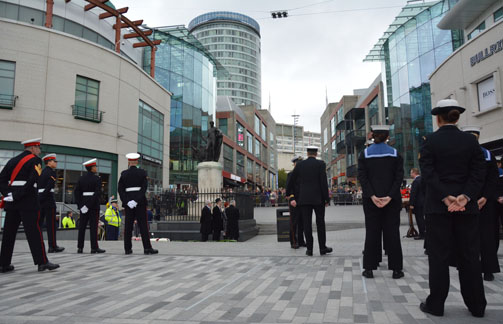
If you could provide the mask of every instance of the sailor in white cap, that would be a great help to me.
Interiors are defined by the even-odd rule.
[[[294,207],[289,204],[290,215],[289,219],[290,223],[290,228],[289,233],[291,248],[296,249],[302,246],[306,246],[304,235],[304,228],[303,224],[301,211],[299,206]],[[292,171],[287,174],[287,187],[294,190],[291,192],[287,192],[286,195],[288,200],[298,198],[299,197],[300,185],[299,181],[292,186],[288,186],[291,177]],[[291,161],[295,169],[297,163],[303,160],[302,156],[295,156]]]
[[[105,249],[100,249],[98,243],[98,226],[100,207],[100,201],[102,190],[102,183],[100,178],[97,174],[97,159],[94,158],[83,163],[83,165],[88,172],[80,177],[75,187],[74,194],[80,213],[80,219],[77,250],[77,253],[83,253],[86,227],[89,222],[90,234],[91,254],[104,253]]]
[[[485,158],[475,137],[460,130],[456,125],[461,114],[465,109],[452,99],[446,99],[438,102],[431,112],[435,116],[439,129],[433,133],[426,136],[420,151],[419,162],[423,179],[426,185],[425,214],[427,222],[426,231],[426,245],[429,262],[429,283],[430,293],[425,302],[420,304],[420,309],[424,312],[443,317],[445,303],[449,290],[449,256],[453,253],[459,256],[458,265],[461,293],[464,297],[464,302],[474,317],[484,317],[486,302],[479,258],[480,251],[478,247],[480,243],[478,198],[484,184],[486,169]]]
[[[362,151],[358,159],[358,179],[362,187],[363,206],[365,215],[365,225],[366,231],[363,261],[363,276],[367,278],[373,278],[373,270],[376,270],[382,257],[381,240],[382,234],[385,244],[385,248],[388,255],[388,268],[393,271],[392,278],[398,279],[403,277],[403,257],[401,245],[399,228],[400,224],[400,213],[402,205],[400,187],[404,177],[403,160],[396,149],[385,143],[389,137],[390,125],[371,125],[373,144]]]
[[[57,166],[57,158],[56,154],[47,154],[42,159],[46,166],[43,170],[38,182],[38,195],[41,208],[40,212],[39,225],[41,229],[45,219],[45,222],[47,230],[48,244],[48,253],[61,252],[65,249],[57,245],[56,238],[57,227],[56,220],[56,206],[54,190],[57,179],[56,171],[55,170]]]
[[[11,262],[17,230],[22,220],[24,228],[34,262],[38,267],[38,271],[53,270],[60,266],[56,264],[50,263],[47,258],[41,231],[37,222],[40,207],[38,199],[37,181],[42,171],[41,160],[38,156],[41,152],[40,148],[41,138],[22,141],[25,149],[22,153],[11,159],[7,163],[0,173],[0,191],[3,197],[0,208],[4,208],[6,212],[0,257],[0,272],[9,272],[15,270]]]
[[[128,160],[128,169],[122,172],[119,180],[118,191],[125,210],[125,221],[124,242],[125,254],[132,254],[132,232],[135,219],[139,226],[143,244],[144,254],[157,254],[158,250],[152,248],[148,226],[147,205],[146,193],[148,185],[148,180],[146,171],[138,167],[140,155],[137,153],[130,153],[125,155]]]
[[[480,210],[480,220],[479,224],[480,236],[480,251],[483,279],[487,281],[494,281],[494,273],[500,273],[500,268],[497,253],[499,246],[499,217],[497,213],[497,192],[499,172],[495,158],[490,151],[480,145],[481,150],[483,151],[486,162],[486,174],[483,189],[477,202]],[[464,126],[460,129],[465,132],[473,134],[478,140],[480,135],[481,127],[477,126]]]
[[[291,194],[295,192],[295,187],[298,181],[300,187],[298,197],[294,197],[290,199],[290,204],[293,208],[299,206],[301,211],[304,228],[304,232],[306,239],[306,255],[313,256],[312,214],[313,209],[316,215],[316,222],[320,255],[324,255],[332,252],[332,248],[326,246],[325,209],[329,202],[328,187],[326,172],[326,166],[324,162],[316,159],[318,148],[315,146],[307,146],[307,153],[308,159],[298,162],[291,174],[290,180],[287,187],[287,192]]]

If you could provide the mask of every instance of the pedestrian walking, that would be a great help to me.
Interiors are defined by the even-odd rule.
[[[132,234],[134,221],[136,221],[140,229],[144,251],[145,255],[157,254],[158,250],[152,248],[148,226],[147,205],[146,193],[148,185],[148,180],[146,171],[138,167],[140,155],[137,153],[130,153],[125,155],[128,160],[128,169],[122,172],[119,180],[118,191],[125,210],[125,217],[124,246],[126,255],[132,254]]]
[[[26,237],[28,241],[34,264],[38,266],[38,271],[51,270],[59,268],[59,264],[53,264],[48,260],[41,230],[38,224],[38,219],[40,216],[40,207],[38,198],[37,183],[38,179],[42,172],[41,159],[37,156],[41,153],[40,146],[41,138],[23,141],[24,151],[20,154],[9,160],[0,173],[0,192],[3,196],[0,208],[4,208],[6,212],[2,239],[2,243],[0,255],[0,271],[3,273],[14,271],[14,267],[11,263],[16,235],[21,221],[22,221]]]
[[[303,161],[298,162],[291,174],[287,189],[289,193],[295,192],[295,184],[299,181],[300,190],[299,191],[299,197],[291,197],[290,204],[294,209],[298,205],[301,211],[304,228],[304,233],[306,237],[306,247],[307,245],[306,255],[313,256],[312,214],[314,209],[316,217],[317,232],[320,255],[324,255],[328,253],[332,253],[333,249],[326,246],[325,209],[329,202],[328,187],[325,162],[316,159],[318,147],[314,146],[307,146],[307,159]]]
[[[436,107],[430,113],[435,116],[439,129],[433,133],[426,136],[420,151],[419,161],[422,175],[426,183],[425,210],[427,223],[426,230],[429,271],[429,281],[430,293],[425,302],[420,304],[420,309],[424,312],[437,316],[443,316],[445,303],[449,290],[449,260],[452,249],[458,257],[458,268],[461,292],[464,302],[474,317],[483,317],[487,303],[485,297],[479,257],[480,252],[479,211],[477,201],[484,184],[486,166],[484,156],[475,137],[459,130],[456,125],[460,115],[466,110],[454,99],[446,99],[438,102]]]
[[[221,208],[222,202],[220,198],[217,198],[215,201],[216,205],[214,207],[212,211],[212,227],[213,233],[212,240],[215,241],[219,241],[221,236],[221,232],[223,229],[223,223],[222,210]]]
[[[100,253],[104,253],[105,249],[100,249],[98,243],[98,227],[100,208],[100,200],[102,188],[102,183],[100,178],[97,174],[97,159],[95,158],[82,163],[88,172],[80,177],[75,187],[74,194],[80,214],[77,253],[83,253],[84,242],[85,238],[85,233],[88,222],[89,223],[90,233],[91,254]]]
[[[121,220],[120,212],[118,209],[117,199],[113,198],[110,202],[110,204],[105,213],[105,219],[106,223],[105,232],[106,240],[118,240],[119,237]]]
[[[483,188],[480,197],[477,202],[480,212],[480,220],[479,224],[480,236],[480,254],[483,279],[487,281],[494,281],[494,273],[500,273],[500,268],[497,253],[499,246],[499,216],[497,213],[497,188],[499,177],[499,173],[495,158],[488,150],[481,146],[481,150],[483,151],[486,163],[486,174]],[[475,136],[478,142],[480,134],[481,128],[477,126],[465,126],[460,129]]]
[[[201,241],[204,242],[208,241],[208,237],[212,232],[212,213],[211,208],[212,204],[210,200],[206,200],[205,205],[202,210],[202,214],[200,220],[200,225]]]
[[[226,208],[225,212],[227,219],[227,235],[229,239],[238,241],[239,237],[239,222],[240,216],[239,209],[236,208],[236,201],[231,199],[229,207]]]
[[[419,232],[418,236],[413,239],[417,240],[423,240],[425,237],[425,232],[424,205],[424,196],[425,192],[424,183],[422,180],[419,169],[413,167],[410,171],[410,175],[413,179],[410,192],[409,208],[411,209],[415,216]]]
[[[304,238],[304,229],[302,217],[302,213],[299,206],[294,207],[290,204],[288,204],[289,208],[289,226],[289,233],[291,248],[297,249],[301,246],[306,246]],[[290,188],[294,188],[292,192],[287,192],[286,194],[289,200],[294,199],[298,200],[300,193],[300,185],[299,178],[297,178],[297,182],[290,187]],[[295,167],[297,163],[303,160],[302,156],[296,156],[291,161]],[[287,189],[289,186],[289,182],[291,177],[292,171],[287,174]]]
[[[388,256],[388,269],[392,271],[392,279],[398,279],[403,277],[403,257],[401,245],[399,228],[400,224],[400,213],[402,206],[402,201],[400,189],[404,174],[402,157],[398,153],[396,149],[386,144],[389,137],[390,125],[371,125],[374,144],[362,151],[358,159],[358,179],[362,186],[363,207],[365,216],[365,227],[366,231],[363,261],[363,276],[367,278],[373,278],[373,270],[377,269],[382,256],[381,246],[381,236],[384,242],[384,248]]]
[[[56,235],[58,224],[56,224],[56,204],[54,194],[55,185],[57,178],[56,171],[57,163],[56,154],[47,154],[42,159],[46,167],[44,168],[38,181],[38,196],[41,210],[40,211],[39,226],[41,229],[45,219],[48,239],[48,253],[62,252],[65,248],[57,246]]]

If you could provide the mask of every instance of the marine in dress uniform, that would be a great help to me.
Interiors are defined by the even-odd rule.
[[[297,249],[301,246],[306,246],[304,238],[304,234],[302,216],[299,206],[294,207],[289,203],[290,218],[289,216],[290,224],[289,236],[290,238],[291,248]],[[289,188],[293,188],[293,192],[286,192],[287,200],[294,199],[299,199],[300,184],[298,180],[296,181],[298,182]],[[301,156],[297,156],[291,160],[295,167],[296,163],[303,160]],[[287,189],[291,177],[292,171],[287,174]]]
[[[238,241],[239,237],[239,223],[240,215],[239,211],[236,207],[236,201],[231,199],[229,207],[227,207],[225,212],[227,217],[227,235],[229,239]]]
[[[34,264],[38,266],[38,271],[51,270],[59,268],[58,264],[50,263],[47,258],[42,233],[38,221],[40,214],[40,207],[38,199],[37,182],[39,177],[42,172],[41,160],[38,156],[40,153],[40,146],[41,138],[29,140],[22,142],[25,149],[22,153],[11,159],[7,163],[0,173],[0,191],[3,197],[1,201],[6,212],[0,256],[0,270],[2,273],[13,271],[14,267],[11,263],[16,236],[21,220],[23,223],[24,230],[28,241]]]
[[[80,177],[76,185],[74,192],[74,196],[78,207],[80,211],[80,218],[79,225],[77,253],[83,253],[85,233],[88,222],[90,227],[90,232],[91,254],[104,253],[105,249],[100,249],[98,245],[98,225],[100,209],[100,197],[102,189],[102,183],[100,178],[97,174],[97,159],[92,159],[82,163],[88,172]]]
[[[364,208],[366,233],[364,249],[363,266],[364,270],[362,275],[368,278],[373,278],[373,270],[377,269],[382,256],[381,247],[381,233],[382,233],[388,258],[388,269],[393,271],[392,278],[397,279],[403,277],[403,258],[399,231],[402,202],[400,188],[404,175],[402,158],[395,149],[385,143],[389,136],[389,125],[372,125],[374,144],[362,151],[358,159],[358,179],[362,187],[363,207]]]
[[[299,206],[302,214],[302,218],[304,226],[304,232],[306,239],[306,255],[313,256],[312,214],[314,209],[316,217],[317,232],[320,255],[324,255],[333,251],[331,247],[326,246],[325,208],[329,201],[328,187],[326,173],[326,166],[324,162],[316,159],[318,149],[314,146],[308,146],[307,151],[308,159],[298,162],[291,174],[287,187],[287,192],[291,193],[295,191],[295,186],[298,181],[300,188],[299,193],[299,197],[294,197],[290,199],[290,204],[293,208]]]
[[[458,267],[462,298],[473,316],[480,317],[484,316],[486,304],[479,257],[480,251],[479,212],[477,201],[484,184],[486,165],[483,153],[475,137],[459,130],[456,125],[460,115],[465,109],[459,106],[458,101],[451,99],[440,100],[431,112],[436,118],[439,129],[433,133],[426,136],[420,151],[419,161],[422,175],[426,183],[425,210],[427,225],[426,235],[429,267],[429,281],[430,293],[425,302],[420,304],[420,309],[424,312],[443,317],[445,303],[449,290],[449,257],[452,249],[458,257]]]
[[[208,237],[212,232],[212,216],[211,205],[211,201],[207,200],[205,205],[202,210],[202,214],[200,220],[201,227],[200,228],[201,237],[201,241],[204,242],[208,241]]]
[[[220,240],[221,232],[223,229],[223,217],[222,213],[221,206],[222,203],[220,197],[215,200],[216,205],[214,207],[212,211],[212,228],[213,232],[212,239],[214,241],[218,241]]]
[[[138,167],[140,155],[137,153],[130,153],[125,156],[128,160],[129,168],[121,173],[118,186],[118,191],[125,210],[125,221],[124,242],[125,254],[132,254],[132,235],[133,225],[135,220],[139,226],[145,255],[157,254],[158,250],[152,248],[148,226],[147,205],[146,193],[148,185],[148,180],[146,171]]]
[[[40,212],[39,226],[41,229],[45,219],[48,239],[48,253],[60,252],[64,251],[64,247],[58,247],[56,239],[57,226],[56,221],[56,204],[54,194],[54,189],[57,177],[55,169],[57,166],[57,158],[56,154],[47,154],[42,159],[46,166],[43,170],[38,182],[38,196],[41,209]]]
[[[486,173],[484,185],[480,197],[477,202],[480,210],[480,220],[479,224],[480,236],[480,248],[481,264],[484,280],[489,281],[493,281],[494,277],[493,273],[500,273],[500,268],[497,253],[499,245],[499,217],[496,212],[497,204],[497,185],[499,173],[495,158],[488,150],[481,146],[481,150],[483,151],[486,163]],[[460,129],[465,132],[473,134],[478,139],[480,135],[480,127],[476,126],[465,126]]]

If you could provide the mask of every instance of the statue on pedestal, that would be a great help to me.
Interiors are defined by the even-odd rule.
[[[210,127],[208,130],[207,140],[206,153],[206,157],[205,161],[211,161],[218,162],[220,155],[223,138],[223,134],[218,128],[214,127],[214,122],[210,120]]]

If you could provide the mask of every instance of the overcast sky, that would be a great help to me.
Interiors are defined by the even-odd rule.
[[[344,95],[353,93],[353,89],[367,88],[381,71],[380,63],[362,63],[363,59],[407,2],[406,0],[331,0],[181,0],[177,1],[159,0],[111,0],[117,8],[128,6],[130,11],[125,15],[132,20],[143,19],[148,26],[188,25],[193,18],[201,14],[212,11],[233,11],[245,14],[257,20],[261,28],[262,72],[262,108],[269,107],[269,93],[271,98],[271,112],[277,123],[293,123],[292,114],[300,114],[299,123],[306,130],[320,132],[320,117],[326,107],[326,88],[329,102],[337,102]],[[289,18],[271,19],[269,11],[289,9]]]

